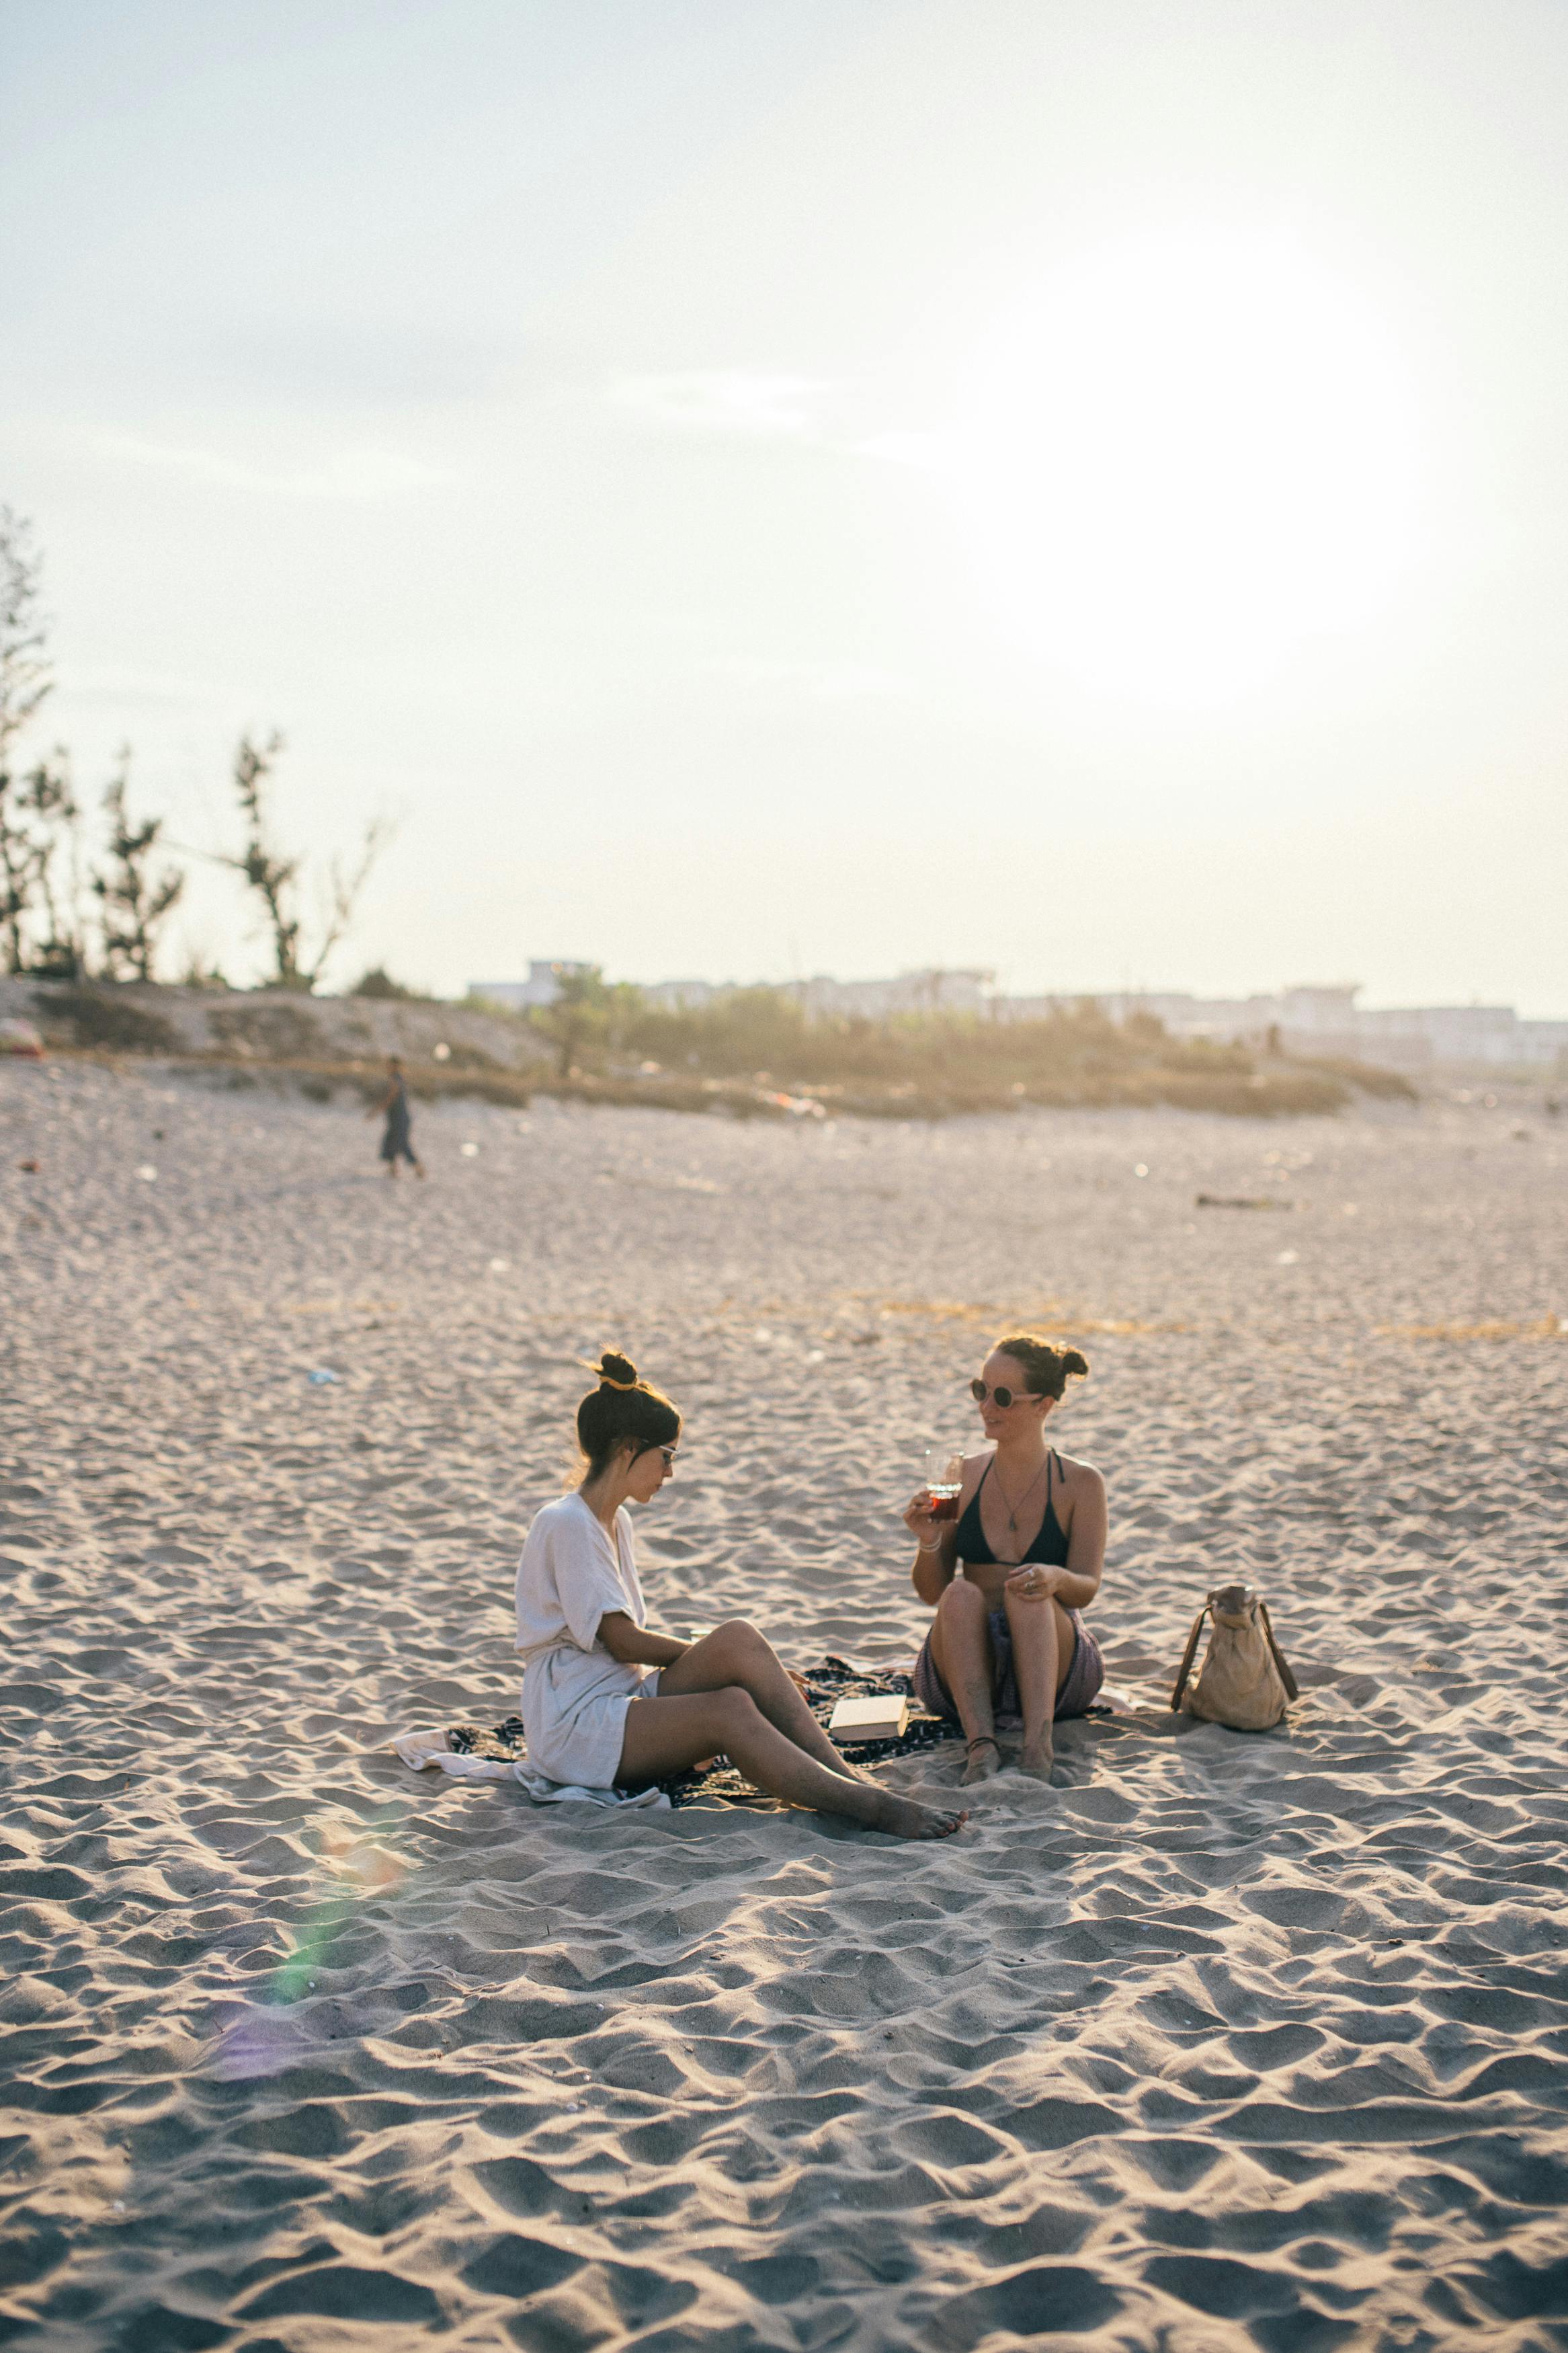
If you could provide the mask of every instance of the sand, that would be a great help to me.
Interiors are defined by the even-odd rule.
[[[0,2015],[9,2089],[0,2333],[44,2348],[729,2348],[996,2349],[1032,2341],[1194,2353],[1568,2344],[1568,2003],[1563,1677],[1568,1134],[1535,1111],[1450,1102],[1284,1127],[1149,1113],[795,1129],[563,1107],[420,1111],[431,1184],[384,1184],[356,1110],[205,1090],[153,1066],[0,1068],[5,1780]],[[1095,1623],[1134,1714],[1064,1727],[1054,1788],[1007,1772],[977,1791],[963,1837],[916,1849],[801,1813],[710,1809],[612,1815],[408,1774],[384,1745],[405,1725],[504,1716],[516,1704],[509,1595],[522,1528],[557,1485],[579,1357],[615,1339],[688,1409],[679,1478],[640,1524],[644,1581],[663,1623],[750,1615],[793,1657],[908,1658],[924,1629],[897,1518],[926,1442],[970,1429],[963,1383],[994,1331],[1017,1315],[1059,1324],[1093,1362],[1058,1434],[1109,1477],[1113,1539]],[[1285,1730],[1254,1738],[1172,1720],[1161,1690],[1206,1586],[1246,1575],[1263,1586],[1304,1693]],[[962,1752],[946,1746],[891,1768],[911,1788],[951,1788]],[[1196,1192],[1290,1201],[1277,1210],[1195,1210]]]

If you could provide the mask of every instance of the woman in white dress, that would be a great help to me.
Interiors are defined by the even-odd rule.
[[[759,1788],[790,1803],[847,1817],[869,1828],[916,1840],[950,1835],[968,1818],[897,1796],[856,1772],[835,1748],[767,1641],[744,1620],[731,1620],[692,1644],[649,1628],[637,1576],[628,1503],[647,1503],[673,1474],[682,1418],[623,1356],[606,1352],[575,1419],[584,1469],[579,1488],[541,1510],[529,1530],[517,1577],[518,1649],[524,1662],[521,1709],[531,1761],[552,1779],[574,1786],[638,1789],[671,1778],[720,1753]]]

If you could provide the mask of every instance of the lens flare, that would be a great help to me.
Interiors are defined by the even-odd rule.
[[[319,1834],[318,1852],[331,1883],[321,1901],[298,1924],[290,1948],[274,1972],[260,2000],[229,2006],[222,2014],[209,2072],[221,2081],[240,2081],[279,2074],[300,2061],[313,2045],[309,2027],[293,2009],[312,1988],[342,1929],[364,1901],[394,1894],[410,1877],[410,1865],[378,1839],[398,1818],[389,1814],[366,1831],[340,1823],[328,1824]]]

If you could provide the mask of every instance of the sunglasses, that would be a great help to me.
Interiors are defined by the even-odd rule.
[[[970,1383],[970,1391],[976,1402],[983,1405],[989,1396],[999,1409],[1005,1410],[1016,1402],[1030,1401],[1034,1394],[1024,1390],[1016,1390],[1005,1383],[989,1389],[983,1378],[976,1377]]]

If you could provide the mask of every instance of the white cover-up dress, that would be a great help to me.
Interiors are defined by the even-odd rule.
[[[523,1661],[521,1707],[529,1759],[552,1781],[595,1788],[611,1788],[620,1761],[627,1708],[635,1699],[657,1694],[658,1671],[616,1661],[596,1639],[600,1620],[607,1611],[626,1612],[639,1628],[647,1621],[637,1570],[631,1519],[624,1505],[616,1514],[614,1539],[581,1495],[574,1493],[542,1508],[529,1529],[516,1577],[517,1648]]]

